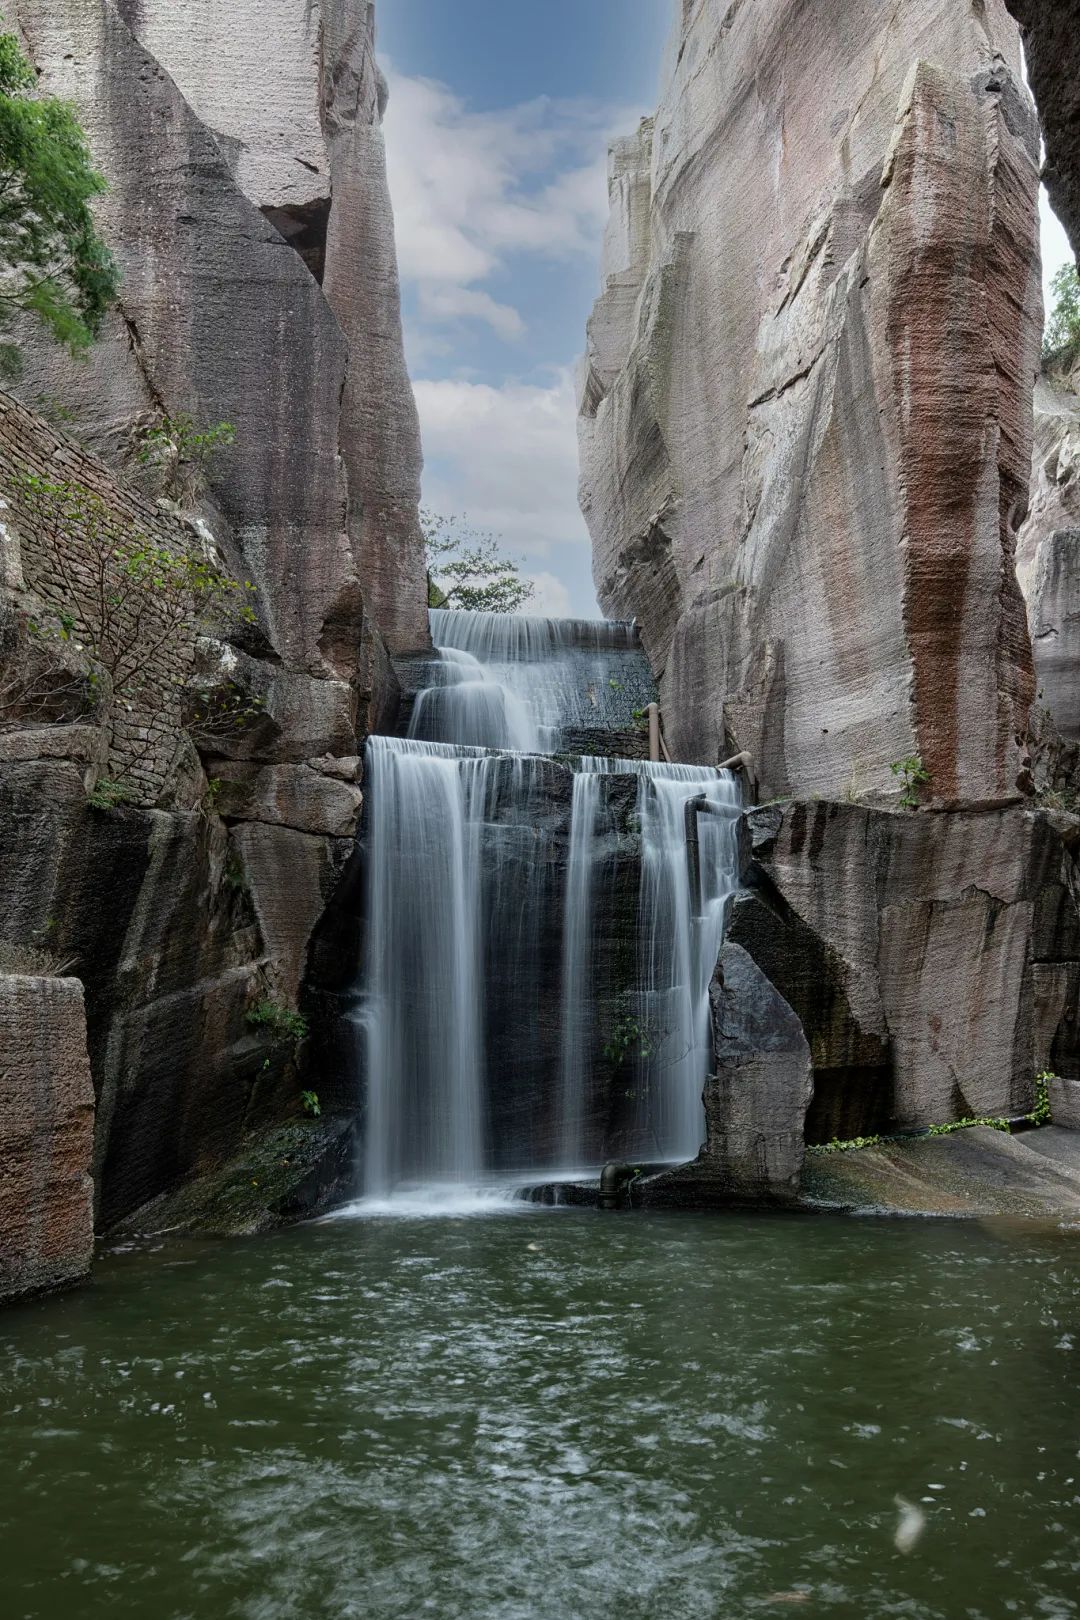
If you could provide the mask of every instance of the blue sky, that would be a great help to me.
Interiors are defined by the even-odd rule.
[[[385,134],[402,278],[407,350],[425,436],[425,503],[499,533],[538,584],[536,611],[591,616],[597,614],[587,533],[578,510],[573,368],[583,346],[585,321],[598,288],[600,241],[606,214],[606,145],[612,135],[627,132],[655,106],[671,0],[379,0],[378,50],[391,87]],[[1044,205],[1044,251],[1048,278],[1069,254],[1063,230]]]
[[[628,131],[655,106],[670,0],[380,0],[378,50],[391,87],[386,136],[402,276],[407,348],[425,435],[425,502],[440,511],[466,515],[478,527],[497,531],[538,582],[537,611],[592,616],[597,614],[587,533],[577,508],[573,370],[599,280],[600,241],[606,214],[606,148],[609,137]]]

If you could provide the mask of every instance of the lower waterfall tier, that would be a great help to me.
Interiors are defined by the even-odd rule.
[[[708,1064],[708,990],[737,873],[738,784],[711,769],[582,758],[575,762],[376,737],[368,743],[365,944],[358,1004],[366,1082],[364,1190],[369,1198],[435,1182],[474,1186],[490,1177],[564,1176],[616,1156],[639,1162],[692,1158],[703,1137],[702,1086]]]

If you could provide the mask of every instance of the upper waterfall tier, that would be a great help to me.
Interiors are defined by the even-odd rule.
[[[430,615],[435,655],[399,661],[398,668],[407,696],[407,733],[414,739],[528,752],[614,752],[633,756],[643,739],[639,716],[655,695],[652,673],[633,624],[623,622],[581,621],[437,610]]]

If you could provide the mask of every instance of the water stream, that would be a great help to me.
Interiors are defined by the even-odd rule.
[[[436,654],[422,664],[406,738],[371,738],[366,757],[366,942],[358,987],[366,1097],[363,1196],[371,1208],[447,1197],[449,1190],[590,1173],[609,1155],[675,1162],[695,1155],[703,1136],[702,1088],[709,1062],[708,991],[737,874],[738,784],[718,770],[566,751],[575,734],[624,747],[641,735],[634,711],[652,696],[647,664],[628,625],[441,612],[431,615]],[[687,805],[700,851],[700,879],[688,860]]]

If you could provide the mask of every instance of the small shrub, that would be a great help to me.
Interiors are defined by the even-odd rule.
[[[296,1049],[308,1035],[308,1022],[299,1014],[268,998],[264,998],[246,1014],[249,1025],[268,1034],[275,1047],[291,1045]]]
[[[211,462],[223,450],[235,442],[235,428],[227,421],[200,429],[189,414],[182,413],[174,417],[166,417],[142,434],[138,460],[145,464],[164,469],[166,495],[181,505],[195,505],[203,488]]]
[[[223,873],[223,880],[228,887],[237,892],[245,892],[248,887],[248,877],[243,863],[238,856],[232,855],[226,861]]]
[[[891,773],[902,782],[903,790],[900,800],[901,805],[908,808],[917,808],[919,803],[918,790],[930,782],[931,778],[920,757],[912,756],[904,760],[893,762],[890,766]]]
[[[829,1143],[813,1145],[807,1150],[811,1153],[820,1155],[849,1152],[883,1145],[886,1139],[883,1135],[859,1136],[848,1140],[832,1139]]]
[[[927,1133],[932,1137],[944,1137],[960,1131],[978,1127],[990,1128],[1007,1134],[1011,1132],[1010,1120],[1001,1117],[983,1116],[979,1117],[969,1117],[949,1123],[932,1125]]]
[[[107,811],[127,805],[138,803],[139,797],[137,790],[121,781],[103,777],[99,778],[87,801],[91,807],[98,810]]]
[[[322,1109],[317,1093],[312,1090],[304,1090],[300,1093],[304,1111],[309,1117],[316,1118],[321,1117]]]
[[[624,1017],[617,1022],[608,1041],[603,1050],[608,1061],[616,1065],[621,1065],[628,1056],[632,1055],[646,1061],[653,1055],[652,1035],[633,1017]]]
[[[1049,1094],[1049,1082],[1056,1077],[1051,1071],[1042,1071],[1036,1077],[1035,1100],[1034,1107],[1028,1118],[1032,1125],[1040,1127],[1052,1124],[1052,1112]]]

